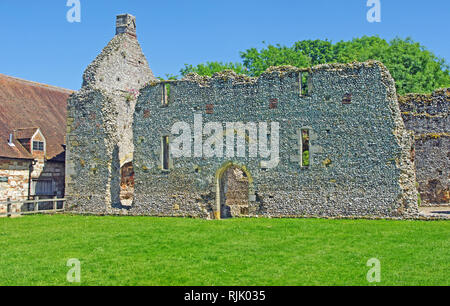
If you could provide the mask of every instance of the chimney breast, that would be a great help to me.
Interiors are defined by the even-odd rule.
[[[123,15],[118,15],[116,18],[116,35],[126,33],[136,37],[136,17],[129,14],[121,14]]]

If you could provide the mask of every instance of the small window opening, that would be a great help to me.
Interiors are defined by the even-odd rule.
[[[278,100],[277,98],[273,98],[271,99],[270,100],[269,109],[277,109],[278,105]]]
[[[44,149],[44,143],[39,141],[33,141],[33,150],[36,151],[42,151],[43,153]]]
[[[163,138],[162,136],[162,169],[165,170],[169,170],[169,138],[168,136],[164,136]]]
[[[207,104],[206,107],[206,114],[213,114],[214,112],[214,105],[212,104]]]
[[[301,132],[301,166],[304,167],[309,167],[310,165],[310,139],[309,130],[305,129],[302,129]]]
[[[310,95],[311,91],[310,81],[310,76],[309,72],[303,72],[299,74],[300,95],[302,96],[306,96]]]
[[[350,93],[346,93],[343,98],[342,103],[345,104],[351,104],[352,100],[352,94]]]
[[[170,88],[170,84],[165,83],[163,84],[162,85],[162,106],[167,107],[169,103]]]

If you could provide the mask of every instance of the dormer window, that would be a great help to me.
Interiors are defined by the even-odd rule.
[[[41,158],[45,157],[47,147],[45,138],[43,134],[39,128],[35,127],[36,128],[28,128],[18,129],[14,131],[14,138],[17,142],[19,144],[35,158]]]
[[[39,151],[44,152],[44,142],[38,141],[33,141],[33,151]]]

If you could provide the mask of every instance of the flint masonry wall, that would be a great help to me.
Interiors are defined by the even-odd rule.
[[[394,82],[386,68],[378,62],[318,66],[308,70],[287,67],[271,68],[259,78],[238,76],[231,72],[220,73],[210,78],[191,75],[182,80],[170,82],[170,88],[155,79],[136,39],[135,17],[121,14],[117,19],[116,36],[88,68],[83,77],[83,88],[68,100],[66,172],[66,194],[69,210],[82,213],[169,216],[187,216],[207,218],[220,218],[224,194],[233,193],[222,189],[223,177],[230,167],[239,167],[248,181],[248,207],[243,202],[239,210],[240,215],[286,217],[308,216],[405,217],[417,215],[417,196],[414,167],[412,160],[412,133],[406,132],[398,105]],[[184,122],[194,131],[194,116],[201,118],[200,133],[207,122],[218,122],[224,129],[226,122],[260,123],[279,123],[279,162],[276,158],[276,167],[267,167],[267,158],[249,156],[249,148],[242,157],[223,156],[207,157],[203,155],[177,158],[172,155],[166,164],[163,160],[165,136],[172,142],[176,136],[171,130],[175,123]],[[127,207],[120,199],[120,168],[130,162],[134,165],[135,190],[132,205]],[[309,131],[309,167],[302,164],[302,129]],[[216,141],[243,131],[218,129]],[[300,92],[300,81],[309,72],[309,92]],[[276,138],[276,131],[272,130],[270,135],[260,133],[269,143]],[[197,138],[188,133],[197,142],[209,139],[208,134]],[[244,133],[249,143],[255,143],[255,139]]]
[[[70,97],[68,101],[66,176],[66,197],[71,211],[98,213],[111,213],[122,208],[120,200],[120,167],[133,160],[134,149],[132,124],[137,95],[140,89],[147,83],[155,79],[135,35],[135,18],[130,15],[122,15],[117,18],[117,34],[109,43],[98,57],[87,68],[83,77],[83,85],[80,91]]]
[[[422,205],[435,205],[450,204],[450,119],[449,115],[450,95],[450,88],[437,90],[432,95],[410,94],[399,98],[400,107],[405,124],[407,129],[414,131],[415,135],[415,153],[416,173]]]
[[[291,67],[273,68],[257,78],[248,78],[229,73],[217,74],[212,78],[189,75],[183,80],[170,83],[170,93],[167,106],[163,106],[164,97],[163,83],[153,81],[142,90],[135,109],[133,130],[134,144],[135,200],[128,214],[168,216],[218,217],[218,178],[228,166],[235,165],[244,170],[249,179],[249,216],[289,217],[294,216],[354,216],[403,217],[417,215],[417,196],[414,167],[411,157],[413,140],[412,133],[406,131],[400,112],[393,80],[386,68],[378,61],[345,65],[325,65],[312,68],[309,75],[309,96],[301,95],[299,88],[300,74],[306,71]],[[162,170],[162,137],[174,138],[171,129],[176,122],[188,122],[193,132],[194,114],[202,115],[204,125],[208,122],[229,122],[280,122],[280,160],[277,167],[263,170],[260,157],[211,158],[193,157],[171,158],[169,171]],[[310,136],[310,167],[302,167],[300,161],[301,129],[308,129]]]

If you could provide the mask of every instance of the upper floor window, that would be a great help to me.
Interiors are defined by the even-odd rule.
[[[33,141],[33,150],[36,151],[42,151],[43,153],[44,149],[44,142],[37,141]]]

